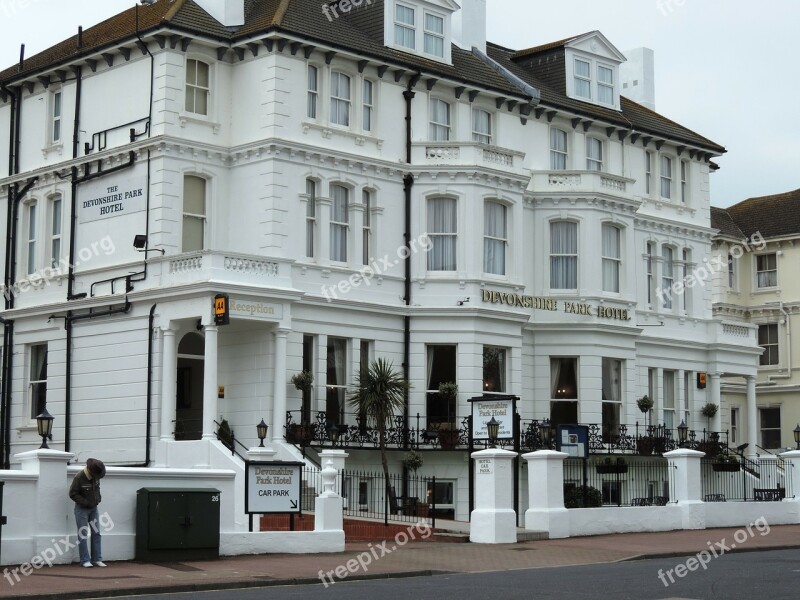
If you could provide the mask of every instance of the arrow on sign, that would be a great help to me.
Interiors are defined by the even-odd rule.
[[[296,509],[298,506],[297,502],[295,501],[290,501],[290,506],[292,509]]]

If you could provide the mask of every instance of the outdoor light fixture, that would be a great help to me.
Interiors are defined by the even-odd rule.
[[[50,414],[45,407],[40,415],[36,416],[38,435],[42,437],[42,444],[39,449],[48,449],[47,440],[51,435],[54,417]]]
[[[338,441],[340,433],[338,425],[332,422],[326,426],[327,435],[334,446]]]
[[[148,241],[146,235],[139,234],[134,236],[133,246],[137,251],[146,253],[150,251],[157,251],[164,255],[166,250],[159,248],[148,249],[147,246]]]
[[[552,446],[551,445],[553,430],[552,425],[549,420],[546,419],[540,423],[539,428],[542,445],[548,449]]]
[[[686,442],[687,438],[688,431],[688,427],[682,419],[681,424],[677,427],[680,447],[683,447]]]
[[[800,422],[793,431],[795,443],[796,443],[796,449],[800,451]]]
[[[498,437],[499,431],[499,426],[500,424],[493,416],[487,424],[487,429],[491,448],[496,448],[496,442]]]
[[[259,424],[256,426],[257,430],[257,435],[260,441],[259,447],[264,447],[264,439],[266,438],[268,431],[268,425],[264,422],[263,417]]]

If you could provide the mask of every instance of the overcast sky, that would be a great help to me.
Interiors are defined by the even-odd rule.
[[[492,41],[511,48],[525,48],[597,29],[622,51],[646,45],[656,52],[656,108],[660,113],[725,146],[729,152],[718,161],[722,168],[711,178],[712,204],[724,207],[749,197],[779,193],[800,188],[800,131],[795,118],[800,96],[800,52],[797,45],[797,25],[800,21],[800,3],[796,0],[546,0],[488,0],[488,37]],[[5,67],[18,61],[20,43],[25,43],[29,56],[73,34],[79,25],[88,27],[134,4],[134,0],[0,0],[0,63]]]

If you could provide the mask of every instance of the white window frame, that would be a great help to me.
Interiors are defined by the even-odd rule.
[[[648,294],[647,299],[648,304],[651,308],[655,305],[654,301],[655,291],[655,263],[656,259],[655,255],[656,245],[654,241],[646,241],[646,251],[645,255],[646,265],[647,289]]]
[[[39,414],[39,407],[34,404],[34,390],[35,386],[43,385],[45,389],[45,393],[44,409],[47,405],[47,391],[49,374],[48,367],[49,352],[48,343],[34,343],[29,345],[27,350],[28,364],[27,372],[28,376],[27,395],[28,414],[31,422],[35,421],[36,416]],[[39,375],[33,373],[34,365],[34,353],[37,348],[44,348],[44,361],[45,379],[38,379]]]
[[[688,201],[689,187],[688,189],[689,181],[689,172],[690,166],[689,162],[685,160],[681,160],[680,163],[681,187],[681,202],[686,205]]]
[[[591,136],[586,136],[586,168],[588,171],[603,172],[604,158],[604,144],[601,139]],[[599,157],[591,156],[591,147],[599,148]]]
[[[26,250],[25,254],[26,260],[26,275],[31,275],[37,272],[38,268],[37,246],[39,235],[39,226],[40,212],[39,210],[40,206],[38,200],[34,199],[25,204],[25,223],[27,234],[25,244]]]
[[[672,200],[673,180],[673,167],[674,161],[672,157],[662,154],[659,159],[660,183],[660,194],[661,198]]]
[[[574,82],[573,91],[576,98],[592,101],[593,100],[592,89],[592,61],[581,57],[573,57],[573,70]],[[577,66],[579,62],[587,65],[589,76],[579,75]],[[589,94],[588,96],[583,95],[578,93],[579,86],[579,82],[588,84]]]
[[[782,433],[783,416],[780,406],[759,406],[759,413],[758,415],[760,440],[764,448],[769,449],[766,441],[764,438],[764,431],[777,431],[779,436],[779,443],[775,448],[780,447],[783,438]],[[764,411],[778,411],[779,418],[778,427],[772,427],[768,428],[763,425],[763,421]]]
[[[603,223],[601,227],[602,286],[603,292],[619,294],[621,290],[622,258],[622,235],[623,231],[621,227],[613,223]],[[606,253],[606,249],[604,241],[605,237],[605,232],[612,228],[616,233],[617,249],[616,247],[617,256],[612,256]],[[606,271],[605,266],[608,264],[613,264],[616,271],[616,286],[611,285],[607,285],[605,275]],[[616,287],[616,289],[608,289],[611,287]]]
[[[351,199],[352,189],[341,183],[332,183],[330,187],[331,204],[330,221],[330,249],[329,247],[330,260],[333,262],[347,263],[349,259],[350,249],[349,236],[351,212]],[[342,189],[345,193],[345,221],[336,221],[334,216],[335,210],[335,189]],[[334,241],[334,233],[337,228],[343,230],[345,238],[344,256],[342,260],[335,250]]]
[[[676,406],[677,371],[664,369],[662,383],[663,387],[663,403],[662,407],[663,421],[667,429],[674,430],[676,426],[675,422]],[[671,384],[668,382],[671,378]]]
[[[674,306],[672,292],[675,276],[675,248],[671,246],[663,245],[661,257],[662,259],[661,285],[662,308],[666,310],[673,310]]]
[[[458,271],[458,232],[459,228],[458,223],[459,204],[456,198],[445,196],[433,196],[426,199],[426,211],[428,212],[427,235],[431,243],[431,248],[427,255],[427,272],[450,273]],[[455,224],[455,231],[433,231],[433,224],[430,219],[429,208],[431,203],[438,200],[446,200],[455,212],[455,216],[453,220]],[[453,269],[437,268],[433,263],[435,256],[435,247],[438,241],[446,239],[455,245]]]
[[[652,195],[653,185],[653,180],[654,154],[649,151],[645,151],[645,183],[646,181],[645,190],[646,194],[648,197]]]
[[[508,363],[509,350],[504,347],[489,345],[484,345],[482,353],[483,359],[482,382],[483,388],[482,393],[485,395],[504,395],[508,393]],[[493,391],[488,391],[486,381],[487,381],[485,365],[486,365],[486,356],[487,350],[498,352],[498,356],[501,356],[501,366],[500,368],[502,381],[501,382],[504,389]]]
[[[400,48],[416,51],[417,41],[416,42],[417,32],[417,24],[416,20],[417,12],[417,8],[409,5],[398,2],[395,2],[393,13],[393,35],[394,45]],[[398,38],[397,32],[399,28],[407,31],[411,31],[412,34],[413,46],[409,46],[402,43]],[[402,7],[413,12],[413,23],[406,23],[408,22],[398,20],[398,8]]]
[[[305,220],[306,224],[305,252],[306,258],[315,259],[316,257],[317,202],[317,196],[318,182],[311,178],[306,178],[306,192],[307,200]]]
[[[54,89],[51,94],[51,106],[50,115],[51,119],[50,128],[50,141],[51,145],[60,145],[63,141],[63,93],[61,89]]]
[[[339,70],[331,70],[330,77],[330,94],[329,92],[330,104],[329,117],[331,125],[346,128],[350,128],[352,121],[352,97],[353,79],[350,74]],[[347,96],[335,95],[334,88],[338,86],[334,83],[338,81],[341,83],[342,78],[347,79]],[[344,109],[345,122],[341,122],[342,115],[339,109]],[[341,87],[336,93],[342,93]]]
[[[615,76],[615,69],[612,67],[598,62],[596,66],[597,78],[597,100],[599,104],[609,106],[615,106],[615,91],[616,87]],[[605,69],[611,73],[611,83],[603,82],[600,77],[601,69]],[[601,90],[610,90],[611,98],[610,102],[603,101],[602,98]]]
[[[578,290],[580,278],[580,227],[578,222],[570,220],[561,219],[557,219],[549,222],[549,229],[550,243],[549,247],[550,267],[550,279],[549,283],[551,291],[566,292]],[[575,234],[576,244],[575,251],[570,253],[555,253],[553,250],[553,228],[559,224],[569,224],[575,228]],[[575,287],[554,287],[554,259],[567,259],[574,260],[575,264]]]
[[[763,323],[759,325],[758,336],[758,345],[765,350],[759,357],[759,367],[777,367],[781,365],[780,338],[780,327],[778,323]],[[772,354],[771,349],[774,348],[775,358],[775,362],[762,362],[766,356],[768,359]],[[767,341],[761,344],[761,332],[763,327],[767,333]],[[774,328],[775,335],[773,339],[769,332]]]
[[[493,138],[493,113],[484,109],[472,107],[472,114],[471,124],[472,128],[472,142],[488,145],[491,145]],[[488,133],[486,132],[476,131],[475,125],[476,121],[476,115],[479,113],[483,113],[488,119]]]
[[[374,193],[371,190],[365,189],[362,192],[363,213],[362,236],[362,261],[363,265],[370,265],[372,254],[372,213]]]
[[[738,440],[738,432],[740,420],[739,416],[740,414],[740,407],[733,407],[729,410],[731,410],[730,422],[731,430],[731,443],[736,444]]]
[[[508,206],[505,204],[496,200],[486,200],[484,203],[484,249],[483,272],[489,274],[500,276],[506,276],[508,272],[507,258],[508,236]],[[502,209],[503,219],[503,228],[502,237],[492,236],[487,232],[488,222],[486,215],[487,209],[490,204],[498,206]],[[491,243],[495,247],[501,247],[503,253],[502,260],[503,268],[501,273],[488,270],[486,258],[487,249]]]
[[[369,132],[373,132],[374,128],[375,85],[375,82],[369,79],[364,78],[362,81],[362,130]],[[369,89],[369,95],[367,92]]]
[[[196,252],[201,250],[205,250],[208,246],[208,221],[207,217],[208,213],[209,205],[208,199],[209,195],[209,180],[199,175],[191,173],[185,173],[183,183],[183,193],[181,199],[181,209],[182,213],[181,230],[181,252]],[[203,182],[204,197],[203,198],[203,206],[204,210],[203,214],[187,212],[185,203],[186,201],[186,182],[189,177],[195,178]],[[203,229],[202,242],[202,247],[199,249],[186,250],[184,247],[184,230],[187,219],[194,219],[200,221]]]
[[[448,142],[451,140],[453,125],[453,108],[452,104],[440,98],[432,97],[429,103],[429,137],[431,142]],[[447,120],[444,122],[435,121],[436,107],[441,104],[447,106]],[[446,134],[445,139],[438,139],[441,132]]]
[[[209,117],[211,113],[211,99],[212,79],[213,73],[212,64],[203,58],[189,57],[186,59],[184,83],[185,88],[183,109],[185,113],[202,117]],[[198,74],[199,64],[204,64],[208,69],[208,87],[201,86],[196,75]],[[197,94],[206,94],[206,100],[205,113],[196,111]],[[195,83],[190,83],[189,77],[192,63],[194,63],[194,67]],[[193,104],[191,111],[188,105],[189,95],[190,89],[193,93]]]
[[[567,170],[569,166],[568,162],[569,158],[569,136],[566,130],[556,127],[550,127],[550,167],[552,171]],[[561,139],[557,139],[559,134],[563,135],[563,150],[558,147]],[[563,166],[559,166],[559,162],[563,157]]]
[[[769,290],[777,288],[779,284],[777,259],[778,257],[776,252],[768,252],[754,255],[755,288],[758,290]],[[762,270],[759,269],[759,258],[764,257],[768,257],[770,256],[774,257],[775,268]],[[760,275],[774,273],[774,284],[770,285],[761,285],[761,279]]]
[[[63,232],[63,197],[59,194],[51,195],[48,202],[49,208],[49,224],[48,228],[49,234],[50,262],[50,266],[54,268],[58,267],[61,259]]]
[[[423,55],[432,56],[440,59],[444,59],[446,54],[446,21],[445,16],[426,9],[423,14],[423,21],[422,25],[423,33]],[[433,30],[429,30],[427,26],[427,20],[428,16],[441,20],[442,27],[442,31],[438,32]],[[441,42],[441,54],[434,52],[429,52],[427,48],[428,39]]]
[[[737,260],[729,251],[728,256],[728,284],[729,290],[734,291],[738,291],[738,275],[736,267],[738,258]]]
[[[682,271],[682,280],[684,283],[683,289],[681,294],[682,300],[681,299],[682,308],[685,313],[688,313],[690,288],[685,284],[689,281],[689,271],[691,264],[691,250],[688,248],[682,248],[682,255],[681,267]]]
[[[317,120],[319,112],[320,84],[320,67],[314,64],[307,64],[306,76],[307,96],[307,111],[306,115],[308,119]],[[312,69],[313,71],[313,82],[312,79]]]

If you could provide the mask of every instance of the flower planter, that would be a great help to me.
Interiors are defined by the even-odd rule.
[[[628,464],[596,464],[596,470],[598,474],[623,474],[628,472]]]
[[[650,437],[641,437],[636,440],[637,453],[640,455],[644,455],[647,456],[652,455],[655,445],[655,440]]]
[[[712,469],[716,472],[738,472],[740,469],[740,463],[712,463]]]
[[[304,446],[309,445],[314,438],[316,430],[316,425],[290,424],[287,429],[286,438],[287,442]]]
[[[453,449],[458,445],[459,437],[459,430],[441,430],[438,432],[438,436],[441,448],[446,450]]]

